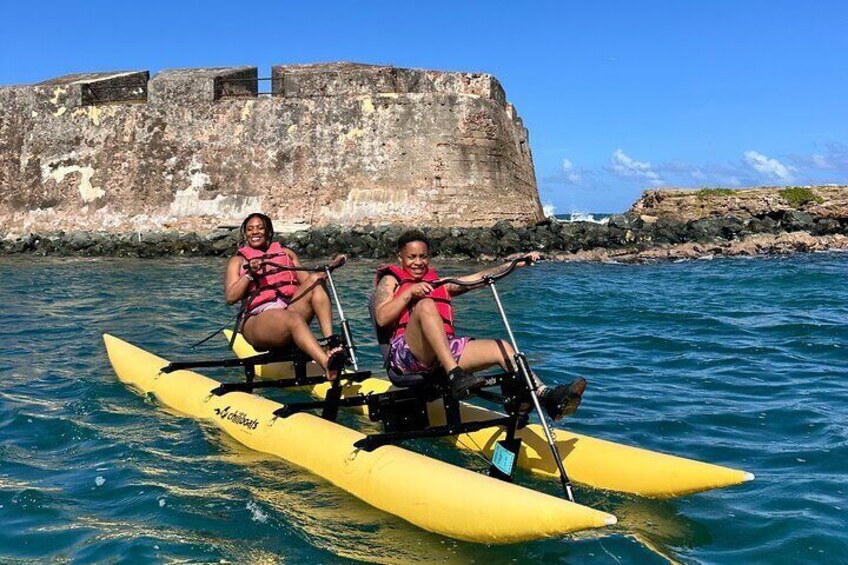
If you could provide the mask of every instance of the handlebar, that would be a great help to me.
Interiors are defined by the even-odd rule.
[[[483,284],[488,285],[507,276],[513,272],[519,264],[532,264],[533,262],[529,257],[525,256],[510,261],[508,268],[502,272],[494,274],[486,275],[477,280],[471,281],[463,281],[456,278],[440,279],[430,283],[434,288],[448,284],[452,284],[463,287],[473,287]]]
[[[331,272],[345,264],[348,259],[342,255],[335,259],[333,262],[323,265],[309,267],[305,266],[297,267],[287,266],[281,265],[273,261],[265,260],[260,261],[260,267],[264,267],[268,266],[273,267],[279,271],[311,272],[316,273]],[[279,256],[283,255],[278,253],[276,254],[265,255],[267,256]]]

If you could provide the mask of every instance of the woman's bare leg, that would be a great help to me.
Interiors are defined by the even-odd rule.
[[[313,317],[317,317],[320,329],[325,338],[333,334],[332,317],[332,306],[324,284],[323,277],[312,273],[294,296],[288,309],[301,315],[308,325],[312,322]]]
[[[498,364],[504,372],[513,371],[513,361],[514,351],[511,345],[500,340],[484,339],[486,340],[472,340],[466,346],[460,359],[459,364],[463,369],[469,372],[477,372],[488,368]]]
[[[263,312],[247,321],[244,326],[243,331],[246,340],[255,348],[261,350],[266,350],[286,347],[293,343],[323,368],[329,379],[335,378],[335,374],[328,373],[328,364],[329,356],[324,351],[311,332],[308,325],[299,313],[281,309],[274,309]]]
[[[418,361],[425,365],[430,365],[437,359],[445,370],[450,373],[457,365],[449,346],[442,319],[438,312],[435,302],[431,299],[421,299],[415,306],[405,330],[406,341],[411,351]]]

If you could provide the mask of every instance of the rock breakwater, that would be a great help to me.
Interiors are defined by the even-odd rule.
[[[630,213],[611,216],[606,223],[549,221],[532,227],[521,227],[502,221],[489,228],[424,228],[431,240],[434,254],[444,257],[467,259],[493,259],[521,251],[538,250],[559,261],[610,261],[629,262],[688,259],[706,256],[758,255],[848,249],[848,215],[831,214],[817,217],[803,209],[772,210],[764,214],[741,216],[711,216],[686,219]],[[50,232],[8,236],[0,242],[0,253],[69,256],[120,256],[143,257],[192,256],[230,256],[240,243],[237,229],[219,229],[206,233],[182,233],[174,231],[113,234],[106,232]],[[306,258],[319,258],[343,251],[355,258],[390,258],[394,256],[397,237],[407,228],[402,226],[363,226],[350,229],[328,226],[286,234],[280,239]]]

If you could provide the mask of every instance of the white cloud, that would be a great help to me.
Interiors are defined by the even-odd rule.
[[[620,149],[616,149],[612,157],[611,164],[613,172],[618,175],[624,177],[635,177],[647,179],[654,185],[664,184],[658,173],[654,171],[650,163],[636,160],[627,155]]]
[[[826,156],[817,154],[813,154],[811,157],[811,160],[814,166],[821,168],[830,168],[831,166]]]
[[[580,182],[581,178],[579,173],[575,169],[573,164],[568,158],[564,158],[562,162],[562,172],[565,180],[571,183],[576,183]]]
[[[752,150],[744,152],[744,159],[747,164],[762,174],[779,179],[782,181],[791,181],[795,170],[793,167],[780,163],[777,159],[769,158],[762,154]]]

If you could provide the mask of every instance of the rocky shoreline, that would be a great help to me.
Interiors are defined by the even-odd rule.
[[[489,260],[521,251],[539,250],[555,261],[576,261],[650,262],[718,256],[750,256],[848,249],[848,218],[816,217],[802,210],[784,210],[747,218],[728,216],[680,220],[633,214],[612,215],[606,223],[551,221],[527,228],[500,222],[489,228],[424,228],[431,239],[434,255],[449,258]],[[58,232],[5,237],[0,242],[0,255],[155,257],[184,256],[230,256],[237,248],[239,235],[237,229],[219,229],[205,234],[172,231],[113,234],[108,232]],[[392,258],[397,237],[406,228],[401,226],[381,226],[346,229],[331,226],[292,233],[279,238],[305,258],[316,258],[344,252],[355,258]]]

